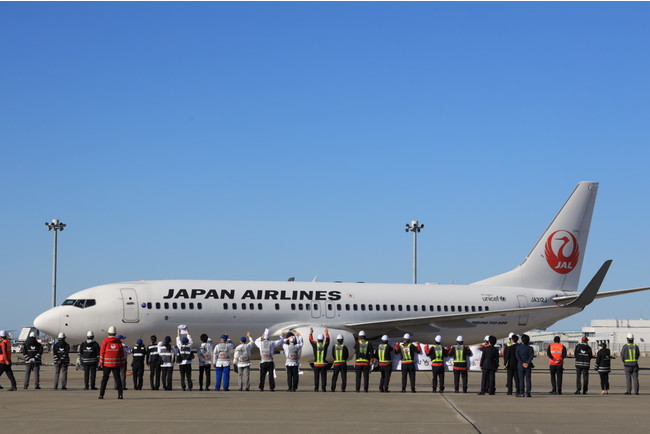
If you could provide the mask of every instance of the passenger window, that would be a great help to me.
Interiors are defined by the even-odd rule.
[[[169,303],[167,302],[164,303],[164,308],[165,310],[169,310]]]
[[[242,310],[246,310],[246,303],[242,303],[241,308]]]
[[[232,303],[232,309],[235,310],[237,309],[237,305],[236,303]]]
[[[197,309],[201,310],[202,308],[202,303],[198,302],[200,303],[197,303]]]
[[[152,309],[152,303],[150,302],[147,303],[147,308],[150,309]]]
[[[176,310],[178,306],[176,302],[174,302],[172,303],[172,307],[175,311]]]
[[[191,302],[189,304],[189,309],[194,309],[194,304],[195,303]]]
[[[402,305],[398,305],[398,311],[400,311],[400,313],[403,309]]]
[[[161,308],[161,304],[158,302],[157,301],[155,305],[156,309],[160,309]]]
[[[279,303],[275,303],[275,310],[280,310],[280,305]]]
[[[262,303],[258,303],[258,310],[262,310],[263,309],[263,305]]]
[[[361,310],[364,311],[366,310],[366,308],[365,304],[361,304]]]
[[[182,310],[186,309],[186,303],[182,302],[180,305]]]
[[[223,303],[223,308],[224,310],[228,310],[228,305],[229,307],[228,303]]]

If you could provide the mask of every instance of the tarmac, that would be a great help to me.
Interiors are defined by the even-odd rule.
[[[401,393],[401,372],[392,372],[390,393],[380,393],[378,389],[379,373],[371,373],[369,393],[354,391],[354,371],[348,371],[347,392],[313,392],[313,374],[309,368],[300,377],[299,390],[294,393],[286,392],[286,377],[283,369],[277,370],[276,392],[258,391],[259,371],[251,371],[251,391],[238,392],[237,375],[232,371],[230,391],[198,391],[198,369],[193,370],[194,391],[181,391],[179,372],[175,369],[173,391],[153,391],[149,389],[149,371],[145,371],[144,390],[133,391],[132,377],[128,376],[124,400],[118,400],[116,391],[109,387],[103,400],[98,400],[98,391],[83,391],[83,372],[70,366],[67,390],[53,390],[53,366],[41,367],[41,390],[35,390],[33,382],[27,390],[23,389],[24,366],[15,364],[13,368],[19,390],[11,393],[6,375],[0,378],[0,407],[2,411],[2,433],[58,433],[62,432],[129,433],[205,432],[224,431],[242,433],[304,433],[377,432],[404,433],[432,432],[439,433],[576,433],[599,432],[646,433],[650,431],[650,368],[650,358],[640,358],[640,395],[625,396],[625,377],[620,360],[613,360],[609,394],[601,397],[599,375],[592,370],[589,377],[590,387],[587,395],[575,395],[575,372],[572,359],[565,366],[563,395],[550,395],[550,376],[546,366],[534,368],[532,398],[508,397],[505,392],[506,375],[502,369],[497,374],[497,394],[478,396],[481,373],[470,371],[468,393],[453,393],[453,374],[447,372],[445,393],[431,393],[431,372],[417,372],[417,393]],[[98,388],[102,376],[99,371],[97,383]],[[541,356],[536,364],[543,365]]]

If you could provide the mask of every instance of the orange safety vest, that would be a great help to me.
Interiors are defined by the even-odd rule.
[[[554,342],[549,345],[550,351],[552,358],[549,359],[549,365],[559,366],[563,365],[564,360],[562,356],[564,347],[563,344]]]

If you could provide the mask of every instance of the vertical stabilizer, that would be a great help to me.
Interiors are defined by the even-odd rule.
[[[521,265],[509,272],[474,283],[476,285],[514,286],[519,287],[551,289],[570,291],[577,290],[587,242],[598,186],[597,182],[580,182],[540,239]]]

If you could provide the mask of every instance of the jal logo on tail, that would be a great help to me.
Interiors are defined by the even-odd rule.
[[[552,233],[548,238],[545,247],[546,260],[551,268],[556,272],[560,274],[566,274],[572,271],[577,265],[579,258],[579,246],[576,238],[571,232],[564,230],[559,230]]]

